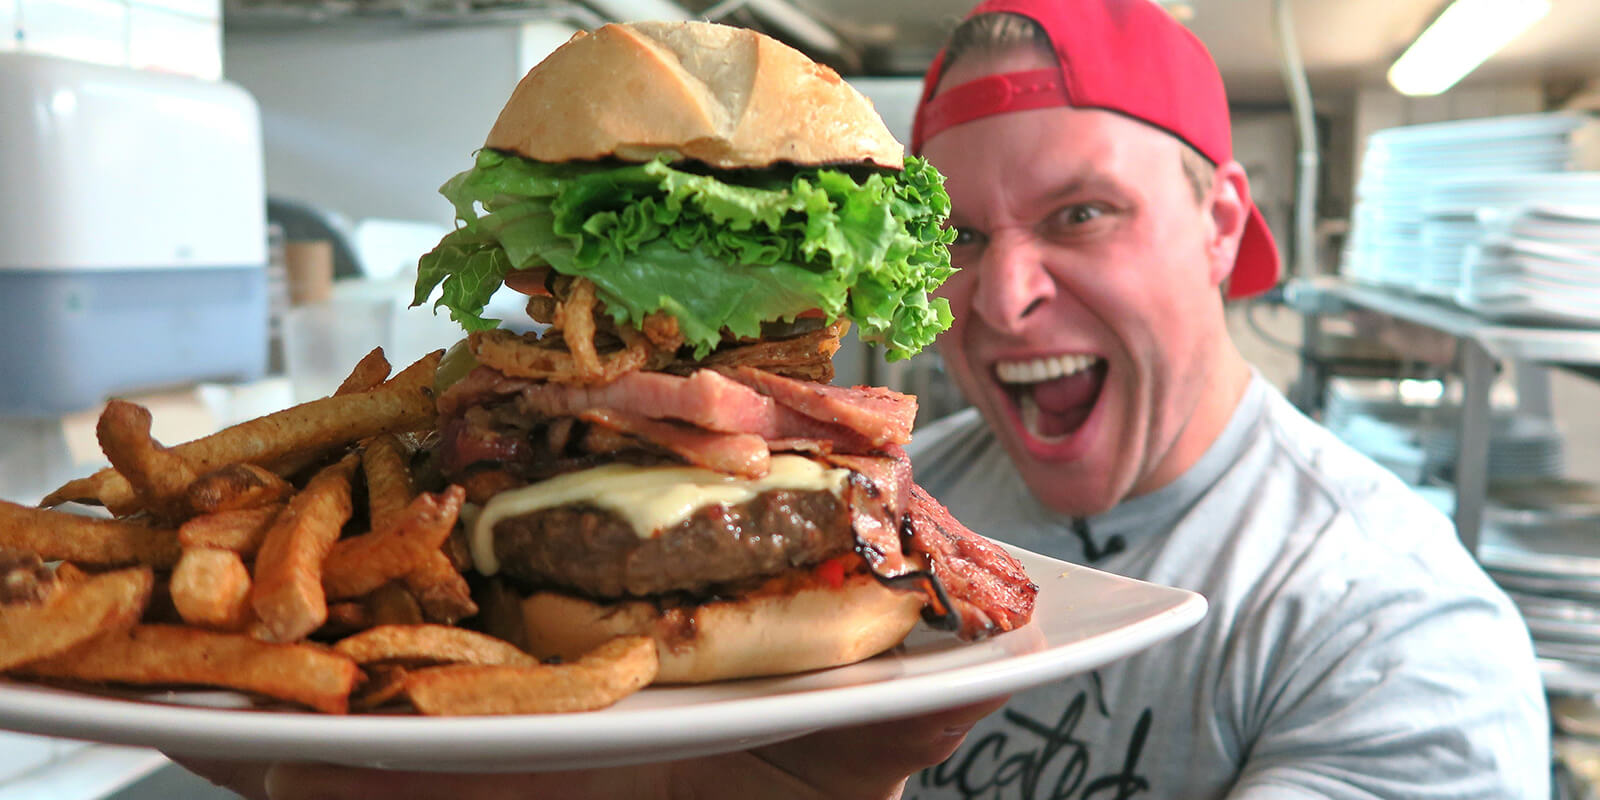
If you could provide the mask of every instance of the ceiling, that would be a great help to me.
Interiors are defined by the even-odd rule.
[[[1361,85],[1380,84],[1389,64],[1444,6],[1443,0],[1293,0],[1291,10],[1314,91],[1346,91]],[[951,27],[965,14],[975,0],[792,0],[797,5],[863,49],[869,70],[890,72],[920,72]],[[1188,24],[1209,47],[1236,102],[1280,102],[1284,97],[1272,14],[1273,0],[1190,0],[1194,13]],[[1567,79],[1600,75],[1600,4],[1592,0],[1553,0],[1552,13],[1471,76],[1472,81]]]
[[[229,26],[321,23],[331,21],[367,22],[385,20],[424,24],[503,23],[551,17],[589,27],[607,19],[684,18],[707,13],[722,21],[759,27],[847,73],[920,75],[949,31],[977,0],[226,0]],[[1328,101],[1362,86],[1381,86],[1387,66],[1444,6],[1447,0],[1289,0],[1299,41],[1315,95]],[[1272,12],[1276,0],[1160,0],[1169,3],[1186,3],[1194,12],[1187,23],[1210,48],[1235,103],[1279,104],[1285,100]],[[1600,4],[1595,0],[1554,0],[1551,13],[1469,77],[1465,83],[1570,81],[1600,77]]]

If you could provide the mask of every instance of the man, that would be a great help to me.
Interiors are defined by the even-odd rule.
[[[992,0],[975,9],[926,79],[912,144],[948,177],[958,272],[944,287],[956,320],[939,345],[951,373],[975,408],[917,433],[914,456],[917,479],[973,529],[1052,556],[1203,593],[1211,610],[1197,628],[1104,670],[1018,695],[1001,712],[980,722],[953,757],[911,779],[905,798],[1549,797],[1547,719],[1528,635],[1514,609],[1461,547],[1449,522],[1393,477],[1299,414],[1243,360],[1225,330],[1222,299],[1268,289],[1278,274],[1277,254],[1231,151],[1227,106],[1217,69],[1200,42],[1150,0]]]

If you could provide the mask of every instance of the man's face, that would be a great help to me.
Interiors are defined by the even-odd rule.
[[[1128,496],[1152,490],[1175,478],[1187,463],[1169,457],[1200,401],[1223,327],[1218,292],[1226,271],[1215,268],[1214,225],[1183,172],[1176,138],[1110,111],[1049,108],[990,116],[948,129],[927,142],[924,153],[946,177],[959,239],[950,249],[959,272],[939,292],[950,300],[956,321],[938,345],[954,377],[1003,442],[1033,493],[1049,508],[1072,514],[1099,513]],[[957,64],[944,86],[975,78],[957,75]],[[1037,68],[1024,62],[989,71]]]

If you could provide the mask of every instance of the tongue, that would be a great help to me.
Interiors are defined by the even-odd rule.
[[[1053,414],[1061,414],[1089,404],[1094,400],[1099,387],[1100,370],[1095,369],[1087,369],[1074,374],[1036,384],[1032,387],[1033,398],[1043,412]]]
[[[1104,369],[1094,368],[1069,376],[1035,384],[1025,390],[1020,399],[1019,409],[1025,425],[1034,435],[1053,438],[1067,436],[1076,430],[1085,422],[1092,410],[1104,379]]]

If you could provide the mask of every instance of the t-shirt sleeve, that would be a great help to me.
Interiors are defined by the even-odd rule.
[[[1253,630],[1239,632],[1257,656],[1253,700],[1240,706],[1238,721],[1251,744],[1230,798],[1241,800],[1325,798],[1549,798],[1548,716],[1526,629],[1509,602],[1471,563],[1433,566],[1418,554],[1394,554],[1391,561],[1320,570],[1266,609]],[[1417,572],[1417,581],[1393,581],[1395,570]]]

